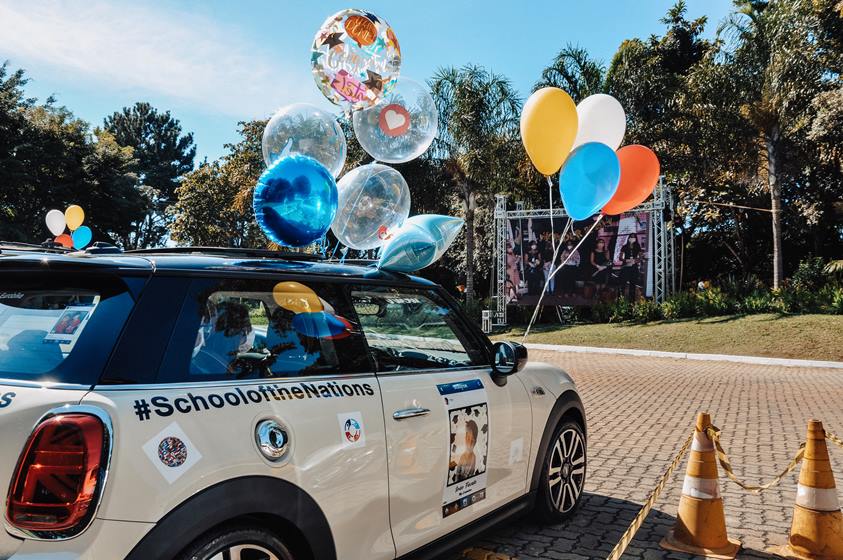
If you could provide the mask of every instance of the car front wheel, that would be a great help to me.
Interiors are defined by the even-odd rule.
[[[295,560],[289,550],[277,536],[271,532],[261,528],[236,527],[220,529],[207,533],[195,541],[179,556],[177,560]]]
[[[544,522],[556,523],[565,520],[572,514],[581,501],[586,475],[587,458],[586,445],[586,437],[582,428],[577,422],[565,421],[558,426],[546,452],[539,488],[536,512]]]

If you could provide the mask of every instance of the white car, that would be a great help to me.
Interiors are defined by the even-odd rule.
[[[551,365],[527,362],[527,349],[515,343],[491,343],[461,312],[457,304],[437,285],[419,278],[379,271],[373,267],[321,262],[304,256],[245,250],[175,249],[124,253],[99,246],[84,253],[1,249],[0,275],[0,481],[8,481],[0,559],[31,560],[195,559],[200,560],[380,559],[437,557],[500,521],[531,510],[547,521],[558,521],[571,513],[579,503],[586,475],[586,429],[584,409],[570,376]]]

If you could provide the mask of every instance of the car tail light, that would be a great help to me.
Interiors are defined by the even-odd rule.
[[[102,421],[97,416],[81,413],[67,413],[49,417],[37,426],[27,442],[13,477],[7,507],[7,520],[13,527],[37,536],[72,536],[87,527],[101,492],[108,455],[108,434]]]

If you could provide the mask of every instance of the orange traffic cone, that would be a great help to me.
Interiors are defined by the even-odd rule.
[[[712,425],[709,413],[699,413],[696,420],[695,432],[680,501],[676,524],[669,534],[661,542],[662,548],[706,557],[730,560],[735,558],[740,547],[740,543],[727,537],[723,504],[719,489],[717,461],[713,442],[705,432]]]
[[[843,560],[843,513],[841,513],[834,477],[831,469],[824,428],[820,421],[810,420],[808,426],[808,430],[803,463],[800,474],[791,530],[788,544],[773,550],[777,554],[792,558],[819,560]]]

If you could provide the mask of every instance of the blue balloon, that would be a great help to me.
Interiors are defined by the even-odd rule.
[[[72,232],[71,236],[73,243],[73,247],[80,250],[84,248],[91,242],[92,238],[92,232],[89,227],[84,225],[79,227],[79,228]]]
[[[336,183],[330,172],[315,159],[301,155],[294,155],[278,161],[261,175],[255,188],[253,198],[253,207],[258,224],[266,235],[273,241],[281,245],[296,247],[305,246],[323,237],[330,227],[336,213],[338,195]]]
[[[389,240],[384,244],[378,264],[378,268],[399,272],[413,272],[430,265],[441,257],[457,236],[464,223],[462,219],[449,216],[435,215],[419,215],[408,218]]]
[[[615,151],[605,144],[594,142],[590,142],[580,146],[570,154],[560,173],[559,189],[566,212],[573,220],[584,220],[597,213],[607,204],[617,190],[620,180],[620,163]]]
[[[292,321],[292,326],[297,332],[303,336],[314,338],[321,338],[334,337],[346,333],[348,325],[332,314],[324,311],[318,312],[305,312],[296,314]]]

